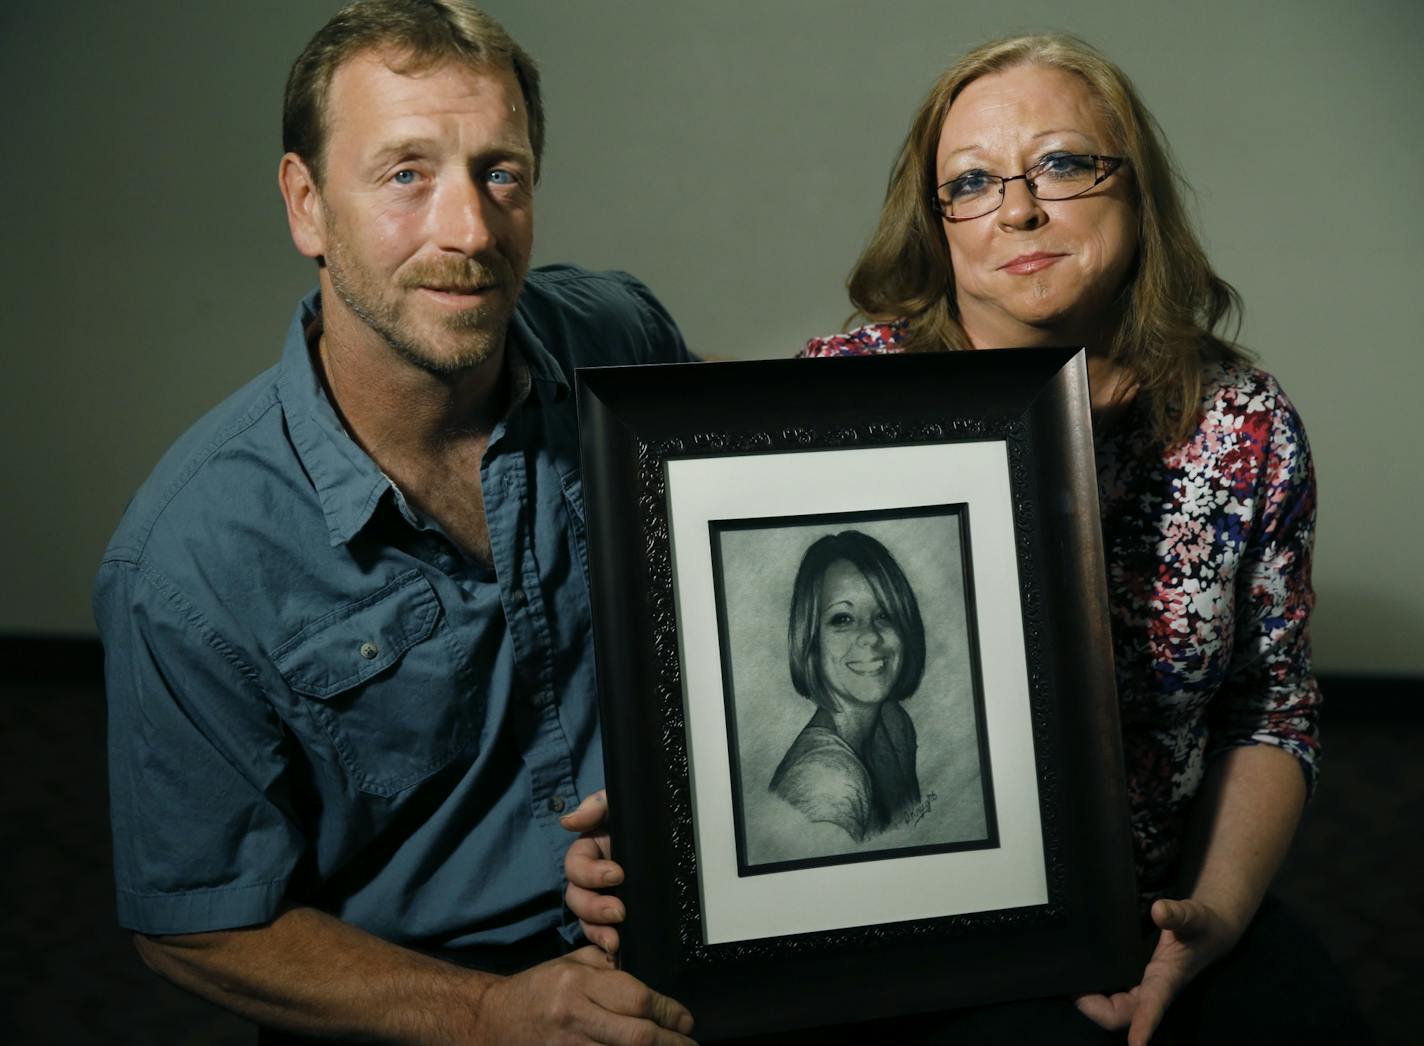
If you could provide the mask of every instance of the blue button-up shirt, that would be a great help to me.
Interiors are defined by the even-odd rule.
[[[563,925],[562,856],[571,839],[557,818],[602,782],[572,370],[575,366],[687,360],[676,326],[644,287],[627,275],[554,267],[531,272],[511,328],[512,345],[527,369],[530,392],[493,431],[480,468],[493,568],[470,560],[432,523],[419,519],[374,462],[349,438],[323,391],[307,347],[320,323],[316,294],[297,308],[280,364],[228,399],[178,441],[132,501],[105,556],[95,589],[95,609],[106,649],[112,817],[120,922],[147,934],[197,932],[266,922],[287,904],[313,905],[389,940],[448,953],[508,945]]]

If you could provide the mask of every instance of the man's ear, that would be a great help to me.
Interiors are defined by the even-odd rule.
[[[326,253],[326,223],[315,178],[306,163],[295,153],[288,152],[282,156],[279,166],[279,187],[285,203],[291,237],[298,251],[306,257],[319,258]]]

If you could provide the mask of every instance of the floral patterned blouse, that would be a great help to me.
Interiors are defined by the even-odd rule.
[[[1312,789],[1317,771],[1320,694],[1311,670],[1308,620],[1313,601],[1310,573],[1315,513],[1314,477],[1304,427],[1274,377],[1240,365],[1213,365],[1204,376],[1201,421],[1191,438],[1166,449],[1152,437],[1144,408],[1131,407],[1112,430],[1094,440],[1116,669],[1139,886],[1144,896],[1158,896],[1170,888],[1180,854],[1188,809],[1212,756],[1233,746],[1271,743],[1296,756]],[[805,357],[898,353],[904,323],[874,324],[806,343]]]

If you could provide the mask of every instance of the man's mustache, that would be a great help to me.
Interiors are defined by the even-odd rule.
[[[471,293],[513,283],[513,273],[507,262],[496,255],[487,259],[471,258],[451,258],[429,259],[411,265],[401,277],[399,283],[403,289],[427,288],[456,293]]]

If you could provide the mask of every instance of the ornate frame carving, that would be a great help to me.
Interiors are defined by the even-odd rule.
[[[1073,350],[1008,350],[895,357],[581,370],[579,398],[604,733],[616,854],[627,870],[624,963],[631,972],[694,1008],[701,1034],[739,1034],[1010,997],[1106,987],[1135,973],[1135,894],[1121,773],[1083,355]],[[704,942],[669,525],[666,464],[672,459],[836,448],[887,447],[989,440],[1006,444],[1049,904],[719,944]],[[1004,955],[999,977],[973,977],[965,992],[919,992],[934,980],[905,973],[926,963],[949,968]],[[824,988],[791,995],[774,987],[775,973],[814,972]],[[889,986],[848,1003],[834,982],[868,976]],[[1033,963],[1024,955],[1044,946],[1071,952],[1072,962]],[[1071,707],[1064,701],[1066,667],[1085,676]]]

